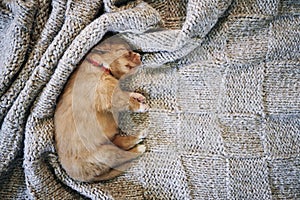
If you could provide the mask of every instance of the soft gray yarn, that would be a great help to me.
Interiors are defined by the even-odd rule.
[[[188,0],[140,0],[127,2],[116,0],[96,0],[82,1],[52,0],[24,1],[17,0],[0,2],[0,53],[1,57],[0,96],[0,119],[1,123],[0,142],[0,199],[208,199],[300,199],[300,5],[298,0]],[[53,136],[54,130],[53,117],[56,101],[70,74],[89,49],[100,41],[104,34],[109,31],[120,32],[122,36],[143,53],[143,65],[139,72],[122,83],[123,88],[143,91],[149,99],[151,110],[145,114],[124,113],[120,126],[130,134],[143,130],[149,133],[145,142],[148,151],[123,175],[109,182],[89,184],[76,182],[69,178],[60,166],[55,152]],[[163,25],[163,29],[154,30]]]

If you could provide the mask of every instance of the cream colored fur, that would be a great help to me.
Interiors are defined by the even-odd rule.
[[[120,136],[117,120],[118,113],[123,110],[130,110],[136,112],[144,112],[149,108],[145,103],[145,97],[138,93],[128,92],[122,91],[119,87],[119,78],[126,74],[130,73],[141,63],[139,54],[130,51],[128,45],[118,40],[103,43],[93,48],[76,70],[71,76],[59,100],[55,114],[55,136],[56,146],[60,161],[62,166],[73,179],[86,182],[105,180],[113,178],[121,173],[129,167],[131,161],[141,155],[145,150],[145,145],[138,144],[143,140],[144,135],[140,134],[133,136]],[[90,61],[91,60],[104,64],[106,68],[110,68],[111,74],[106,71],[102,68],[93,65]]]

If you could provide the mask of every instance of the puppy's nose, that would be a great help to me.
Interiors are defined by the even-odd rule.
[[[132,60],[135,64],[140,65],[141,63],[141,56],[137,53],[133,53],[132,56]]]

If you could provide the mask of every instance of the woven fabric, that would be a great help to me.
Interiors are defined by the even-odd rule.
[[[87,1],[67,0],[25,0],[0,1],[0,39],[1,69],[0,84],[1,106],[0,119],[1,123],[0,142],[0,199],[188,199],[300,199],[300,5],[298,0],[158,0],[121,1],[117,0],[91,0]],[[150,112],[142,114],[122,113],[120,124],[121,128],[130,134],[142,131],[149,133],[145,143],[147,150],[126,173],[110,181],[90,184],[77,182],[68,177],[59,164],[53,141],[54,129],[53,117],[57,99],[72,72],[90,48],[97,44],[108,31],[119,33],[142,53],[143,64],[138,72],[121,83],[125,89],[142,91],[146,96],[151,107]]]

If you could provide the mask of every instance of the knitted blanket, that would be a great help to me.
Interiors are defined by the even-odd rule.
[[[0,199],[193,199],[300,199],[300,4],[298,0],[148,0],[141,1],[107,0],[50,0],[6,0],[0,2],[0,53],[1,57],[0,96],[0,119],[1,123],[0,142]],[[97,44],[107,32],[118,33],[142,53],[143,64],[137,73],[122,83],[126,89],[143,91],[146,95],[151,108],[148,113],[142,114],[123,113],[120,127],[130,134],[142,130],[149,134],[145,142],[147,149],[144,155],[134,161],[133,166],[122,175],[110,181],[95,183],[82,183],[72,180],[61,167],[55,150],[53,117],[57,100],[69,76],[90,48]]]

